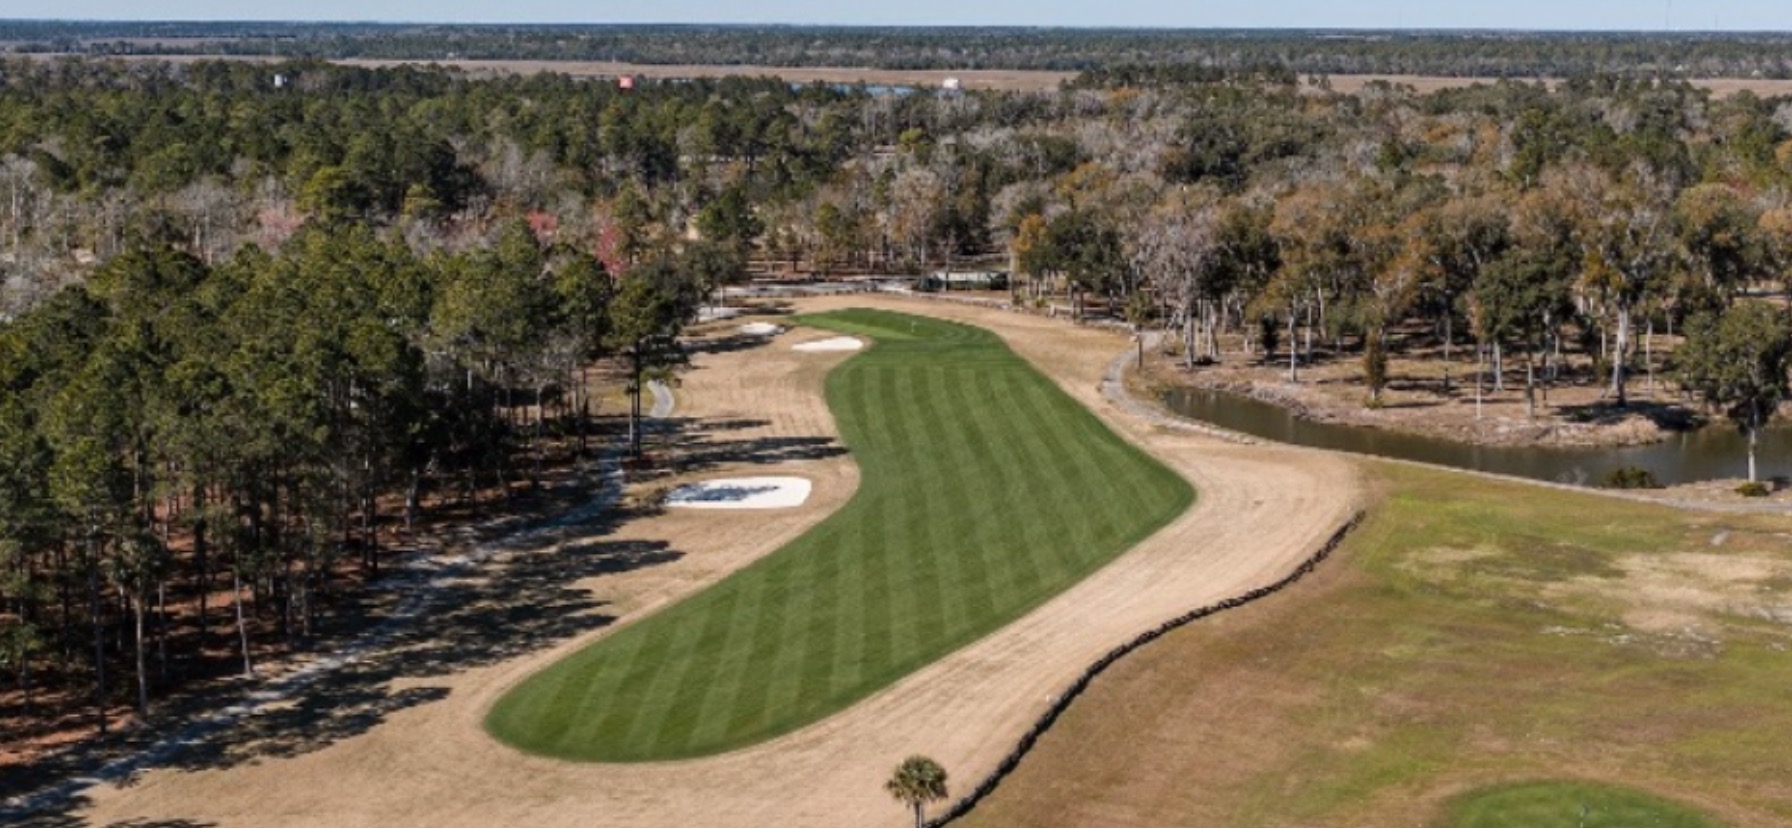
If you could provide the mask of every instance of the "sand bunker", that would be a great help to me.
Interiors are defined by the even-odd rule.
[[[772,323],[757,322],[741,325],[739,329],[741,333],[750,336],[760,336],[765,337],[774,336],[785,331],[783,327]]]
[[[807,352],[823,352],[856,351],[863,349],[864,345],[863,341],[852,337],[837,337],[794,345],[793,350]]]
[[[680,487],[667,496],[665,506],[672,507],[710,509],[777,509],[801,506],[810,496],[812,485],[808,479],[796,477],[751,477],[709,480]]]

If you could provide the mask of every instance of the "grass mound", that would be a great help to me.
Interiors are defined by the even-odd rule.
[[[826,397],[862,473],[862,486],[847,506],[792,543],[684,602],[587,647],[525,681],[496,703],[485,724],[495,737],[529,752],[587,761],[654,761],[714,754],[765,740],[817,721],[1012,621],[1107,563],[1187,509],[1195,495],[1185,481],[1116,435],[985,329],[888,312],[847,311],[799,319],[804,324],[871,338],[875,346],[845,363],[827,378]]]
[[[1716,828],[1717,823],[1687,808],[1629,789],[1578,782],[1541,782],[1499,786],[1467,793],[1452,802],[1446,828],[1636,828],[1643,825],[1652,828]]]

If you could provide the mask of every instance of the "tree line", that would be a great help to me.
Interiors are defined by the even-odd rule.
[[[1232,71],[1267,64],[1302,74],[1398,74],[1516,78],[1561,77],[1595,73],[1701,77],[1792,78],[1791,37],[1783,33],[1666,32],[1498,32],[1040,28],[1032,27],[969,27],[680,25],[420,24],[9,21],[0,24],[0,40],[13,42],[12,51],[114,55],[216,54],[344,59],[452,60],[461,59],[610,61],[651,64],[843,66],[917,70],[1003,69],[1085,71],[1125,65],[1191,65]]]
[[[344,589],[381,573],[383,547],[397,525],[410,529],[426,502],[469,503],[486,493],[539,484],[550,442],[582,454],[593,437],[591,363],[608,358],[622,359],[627,394],[682,360],[676,337],[713,285],[704,248],[647,251],[618,275],[589,253],[546,243],[525,220],[502,222],[486,245],[462,252],[423,255],[361,223],[310,223],[273,252],[250,244],[215,266],[168,244],[138,244],[0,328],[0,662],[10,676],[27,717],[62,713],[33,699],[34,689],[84,690],[104,735],[111,699],[123,694],[144,718],[159,691],[215,669],[206,652],[233,651],[239,673],[253,677],[257,651],[304,649]]]

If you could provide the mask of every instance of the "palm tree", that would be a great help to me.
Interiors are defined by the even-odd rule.
[[[925,756],[915,755],[903,761],[886,785],[886,790],[898,801],[912,807],[915,817],[916,828],[921,828],[924,824],[923,814],[926,803],[943,800],[948,796],[946,771],[935,761]]]

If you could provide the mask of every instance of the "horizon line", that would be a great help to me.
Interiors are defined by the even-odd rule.
[[[959,29],[1053,31],[1162,32],[1232,32],[1236,33],[1285,32],[1372,34],[1496,34],[1541,35],[1564,34],[1654,35],[1792,35],[1792,29],[1738,28],[1696,29],[1692,28],[1636,29],[1492,27],[1413,27],[1233,25],[1188,26],[1184,25],[1017,24],[1011,23],[872,23],[764,21],[640,21],[349,19],[203,18],[110,18],[0,17],[0,23],[97,25],[112,24],[250,24],[292,26],[355,26],[526,27],[706,27],[729,28],[895,29],[936,30]]]

